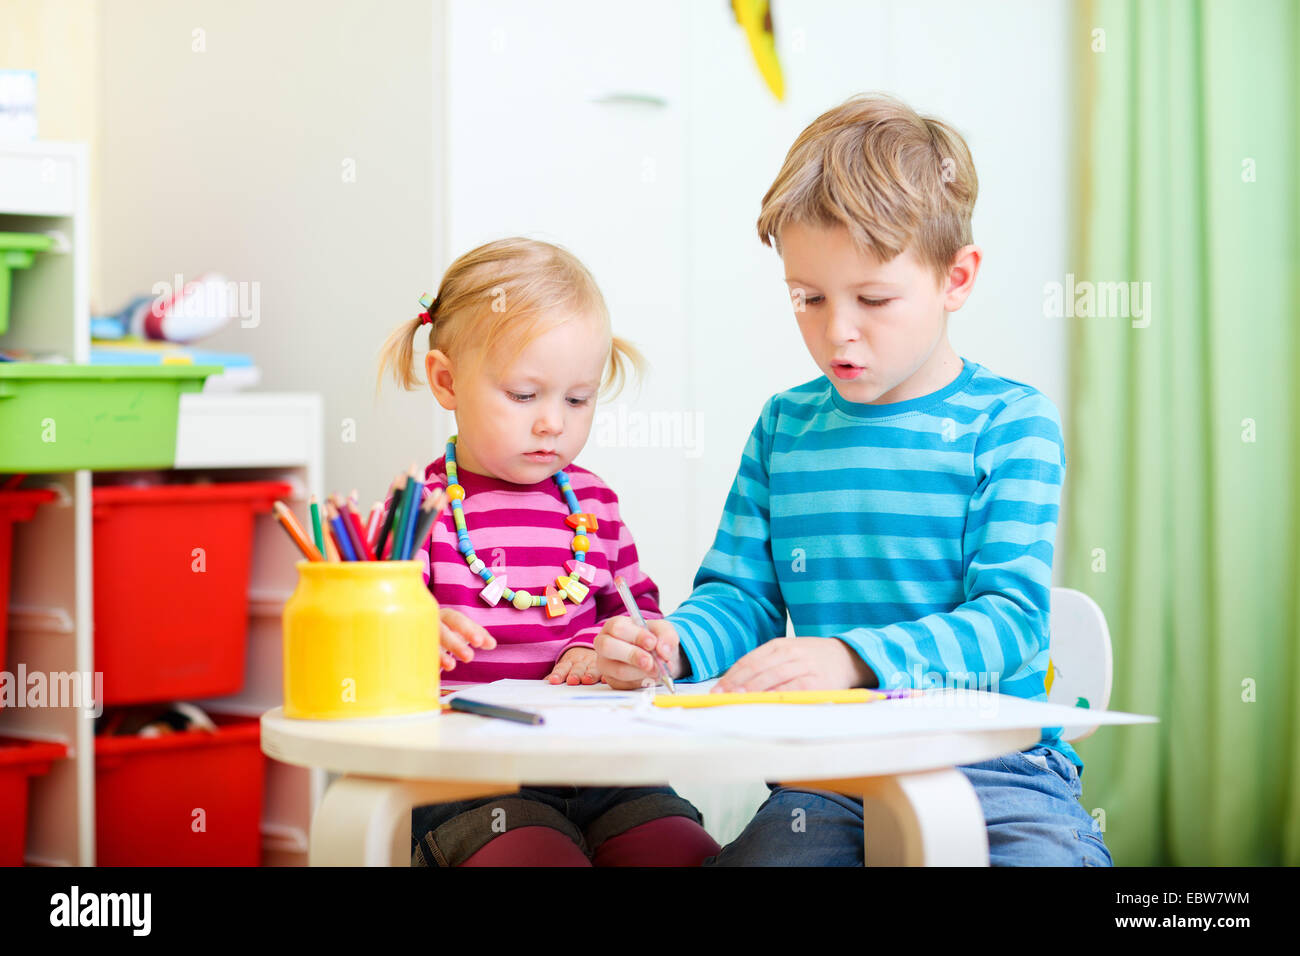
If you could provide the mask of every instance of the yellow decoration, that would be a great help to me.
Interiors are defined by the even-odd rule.
[[[778,100],[784,100],[784,84],[780,65],[776,50],[774,33],[769,0],[732,0],[732,8],[738,22],[744,31],[760,73],[769,89]]]
[[[564,576],[556,577],[556,583],[559,588],[564,591],[575,604],[580,604],[585,598],[589,592],[588,587],[572,577]]]

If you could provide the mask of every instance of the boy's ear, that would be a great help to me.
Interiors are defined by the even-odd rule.
[[[441,350],[431,349],[426,354],[425,362],[427,379],[431,390],[440,405],[448,411],[453,411],[458,407],[454,386],[454,376],[451,361]]]
[[[982,258],[982,250],[976,245],[970,244],[961,248],[956,255],[946,277],[944,308],[947,312],[957,311],[964,303],[972,291]]]

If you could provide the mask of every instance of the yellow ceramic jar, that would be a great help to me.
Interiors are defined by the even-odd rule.
[[[338,719],[385,716],[437,710],[439,706],[439,628],[437,603],[423,582],[421,561],[310,562],[300,560],[298,585],[283,610],[284,715],[291,718]]]

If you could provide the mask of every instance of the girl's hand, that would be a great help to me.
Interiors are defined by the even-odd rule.
[[[606,620],[594,642],[600,671],[604,680],[614,689],[633,689],[658,683],[660,679],[657,665],[652,655],[658,656],[666,663],[669,673],[675,680],[684,675],[685,667],[681,658],[678,633],[671,623],[661,619],[648,620],[645,628],[639,628],[629,617],[616,617]]]
[[[849,646],[837,638],[817,637],[790,637],[770,640],[742,657],[722,676],[711,691],[720,692],[841,689],[876,685],[876,675]]]
[[[588,685],[597,683],[601,678],[597,665],[597,655],[592,648],[577,646],[569,649],[562,655],[546,679],[553,684],[566,683],[573,685],[584,684]]]
[[[496,644],[495,639],[480,625],[462,613],[454,610],[440,608],[439,613],[440,622],[441,670],[453,670],[458,659],[465,662],[471,661],[474,656],[473,647],[486,650],[495,648]]]

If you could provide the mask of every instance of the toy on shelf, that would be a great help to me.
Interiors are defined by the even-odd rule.
[[[216,273],[207,273],[175,290],[169,287],[162,294],[140,295],[133,298],[118,313],[91,317],[92,339],[117,340],[130,336],[144,340],[189,343],[213,334],[235,316],[238,304],[237,297],[226,278]]]
[[[239,286],[218,273],[208,273],[186,284],[177,275],[175,286],[162,283],[160,294],[135,296],[117,313],[91,317],[92,346],[89,363],[96,365],[220,365],[224,372],[206,379],[204,391],[229,391],[256,386],[260,381],[260,370],[248,355],[197,349],[189,344],[217,332],[239,313]]]

